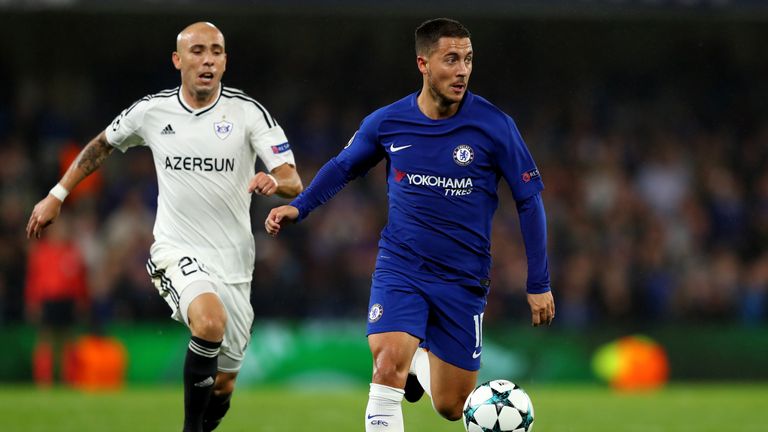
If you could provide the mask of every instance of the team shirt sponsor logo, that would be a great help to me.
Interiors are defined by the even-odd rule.
[[[223,140],[227,138],[231,134],[234,125],[230,122],[224,121],[214,123],[214,130],[216,134],[219,138]]]
[[[287,141],[285,143],[278,145],[271,146],[271,147],[273,154],[278,154],[283,153],[289,150],[290,150],[290,145]]]
[[[471,194],[473,189],[472,177],[456,178],[422,174],[407,173],[399,170],[393,167],[395,182],[402,182],[404,179],[408,184],[416,186],[443,188],[445,196],[462,196]]]
[[[376,322],[380,319],[383,314],[383,306],[377,303],[377,304],[372,305],[369,311],[368,315],[368,319],[370,323],[374,323]]]
[[[235,163],[235,158],[217,158],[207,157],[203,158],[199,157],[166,156],[164,166],[165,170],[188,171],[217,172],[230,172],[234,171]]]
[[[474,151],[470,146],[465,144],[461,144],[456,147],[453,151],[453,158],[456,164],[460,166],[466,166],[473,162],[474,156]]]
[[[522,174],[522,180],[525,184],[529,182],[533,179],[540,177],[539,169],[535,168],[533,170],[527,171]]]

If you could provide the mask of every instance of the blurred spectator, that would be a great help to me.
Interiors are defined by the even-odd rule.
[[[740,311],[741,318],[745,323],[753,325],[758,324],[768,318],[768,254],[765,254],[750,265],[747,271],[744,284],[744,292],[741,298]]]
[[[156,289],[149,281],[146,271],[146,264],[149,257],[148,252],[153,241],[152,231],[154,224],[154,213],[144,205],[141,189],[137,187],[128,190],[117,208],[109,214],[103,225],[100,237],[104,244],[104,252],[96,269],[95,276],[99,281],[98,297],[101,315],[97,317],[100,323],[109,321],[114,313],[116,318],[127,320],[143,319],[167,315],[167,306],[157,293]]]
[[[38,329],[37,341],[33,354],[33,374],[36,384],[43,386],[51,386],[57,379],[63,382],[71,382],[72,374],[70,354],[73,340],[72,327],[83,315],[86,309],[87,295],[85,262],[79,249],[70,237],[71,227],[67,217],[61,217],[49,229],[48,235],[32,244],[28,256],[25,298],[28,321],[36,325]]]
[[[0,195],[0,323],[7,320],[16,321],[24,319],[23,304],[24,270],[26,266],[25,258],[26,242],[22,231],[26,225],[25,214],[30,198],[28,194],[34,178],[33,166],[26,154],[23,143],[18,136],[13,136],[5,140],[0,138]]]
[[[684,148],[680,142],[669,136],[663,135],[649,143],[646,155],[646,159],[642,161],[636,178],[638,192],[642,198],[659,217],[666,218],[673,218],[678,216],[685,198],[691,191],[691,171],[683,155]]]

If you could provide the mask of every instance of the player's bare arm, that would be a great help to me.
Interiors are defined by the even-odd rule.
[[[276,194],[285,198],[292,198],[298,195],[303,189],[303,185],[294,165],[289,164],[282,164],[272,170],[269,174],[262,172],[257,173],[249,182],[248,191],[251,193],[255,193],[266,196],[270,196]]]
[[[299,215],[299,211],[296,207],[289,205],[285,205],[283,206],[277,207],[271,210],[265,221],[265,229],[268,234],[272,236],[277,236],[282,226],[291,223],[297,219]]]
[[[538,326],[544,324],[550,325],[555,316],[555,307],[552,293],[550,291],[545,293],[535,294],[527,294],[527,298],[532,314],[532,326]]]
[[[114,149],[107,141],[105,133],[101,132],[85,146],[76,159],[69,167],[57,186],[63,188],[67,193],[72,190],[86,177],[99,168]],[[63,200],[49,193],[44,199],[37,203],[34,207],[26,228],[27,238],[40,238],[43,229],[55,221],[60,211]]]
[[[105,133],[102,132],[92,140],[89,143],[81,152],[78,157],[69,168],[62,179],[61,184],[70,190],[86,177],[99,168],[114,149],[107,141]]]

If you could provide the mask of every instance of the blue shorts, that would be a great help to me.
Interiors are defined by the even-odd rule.
[[[367,334],[390,332],[406,332],[420,339],[422,346],[444,361],[465,370],[474,371],[480,369],[480,355],[482,351],[482,317],[486,304],[486,294],[479,285],[476,290],[443,281],[420,274],[415,277],[391,270],[379,268],[374,272],[369,303]]]

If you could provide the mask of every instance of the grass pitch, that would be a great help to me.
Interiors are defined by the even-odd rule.
[[[541,386],[525,385],[534,403],[536,418],[533,429],[537,432],[679,432],[765,431],[768,423],[768,385],[702,385],[674,385],[658,392],[635,394],[621,394],[599,386]],[[126,432],[181,431],[181,387],[135,387],[112,393],[87,393],[64,389],[39,390],[29,387],[3,385],[0,389],[0,430],[10,432],[98,432]],[[217,432],[268,432],[299,431],[328,432],[363,431],[363,414],[367,398],[367,389],[335,390],[327,393],[280,388],[249,388],[237,390],[231,411]],[[459,421],[453,423],[440,419],[433,411],[426,397],[417,404],[404,403],[406,430],[410,432],[461,432],[463,428]]]

